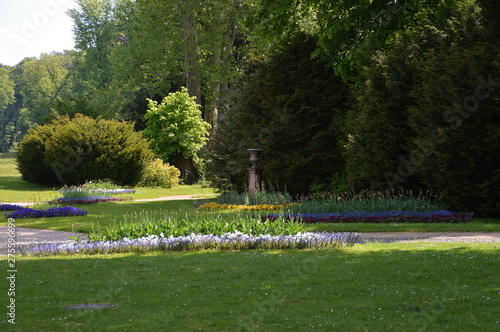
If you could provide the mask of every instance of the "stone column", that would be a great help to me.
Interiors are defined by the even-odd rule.
[[[260,158],[260,154],[263,149],[247,149],[251,154],[250,160],[253,164],[252,168],[248,168],[248,173],[249,183],[248,188],[250,196],[253,197],[256,190],[262,190],[262,168],[256,165]]]

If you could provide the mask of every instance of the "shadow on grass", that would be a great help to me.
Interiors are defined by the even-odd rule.
[[[30,228],[55,230],[73,232],[71,231],[87,233],[98,227],[104,228],[107,227],[114,227],[124,220],[124,215],[130,215],[148,211],[154,212],[163,211],[168,211],[177,212],[182,211],[188,214],[195,214],[196,212],[194,205],[196,201],[203,203],[211,199],[199,199],[197,200],[183,200],[161,201],[137,202],[132,201],[112,202],[107,202],[95,204],[73,204],[70,205],[88,211],[88,216],[44,218],[22,218],[16,220],[16,226]],[[2,218],[0,225],[5,226],[7,222],[7,218]]]
[[[39,185],[40,184],[34,184],[23,180],[18,176],[0,176],[0,190],[4,190],[27,191],[50,191],[54,190],[52,187]]]
[[[53,330],[59,327],[69,330],[163,330],[167,324],[169,330],[180,331],[202,330],[207,331],[230,331],[239,330],[276,331],[318,328],[322,330],[384,330],[397,327],[401,330],[496,330],[498,324],[494,318],[500,303],[498,280],[499,262],[496,247],[483,244],[372,244],[337,250],[244,251],[232,252],[205,251],[197,252],[162,252],[127,254],[18,259],[17,268],[21,272],[16,280],[19,291],[18,306],[23,309],[16,327],[22,330]],[[117,307],[98,310],[67,310],[65,306],[83,304],[101,303],[114,304]]]

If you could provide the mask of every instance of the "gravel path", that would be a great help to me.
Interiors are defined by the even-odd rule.
[[[192,200],[209,198],[215,194],[198,194],[196,195],[186,195],[168,196],[155,198],[149,199],[136,199],[133,201],[155,201],[176,200]]]
[[[361,234],[359,243],[374,242],[382,242],[386,243],[395,242],[409,242],[413,241],[436,242],[463,242],[470,243],[474,242],[489,243],[500,243],[500,232],[427,232],[419,233],[397,232],[390,232],[385,233],[363,233]]]
[[[25,246],[35,243],[57,243],[74,242],[69,236],[80,236],[80,240],[86,240],[87,238],[85,234],[81,233],[77,233],[58,231],[39,229],[35,229],[16,227],[15,230],[15,243],[24,245]],[[0,226],[0,256],[6,255],[8,246],[9,230],[7,226]]]

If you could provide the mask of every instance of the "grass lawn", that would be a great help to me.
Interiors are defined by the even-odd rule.
[[[0,158],[0,203],[17,202],[24,202],[39,203],[54,199],[61,196],[57,191],[60,187],[56,188],[43,186],[26,182],[21,179],[21,175],[16,168],[15,163],[15,159],[11,158]],[[214,194],[214,189],[203,187],[200,185],[181,185],[170,189],[158,188],[133,188],[137,191],[133,196],[134,199],[146,199],[166,196],[185,195]],[[123,198],[130,198],[130,195],[122,195]]]
[[[0,329],[4,331],[138,331],[299,331],[308,330],[331,331],[378,331],[382,330],[409,331],[498,331],[500,327],[500,265],[498,244],[429,243],[383,244],[371,243],[343,249],[315,250],[218,252],[214,251],[55,257],[45,258],[18,258],[16,286],[16,326],[9,324],[5,315],[0,321]],[[117,306],[100,310],[65,309],[69,305],[110,303]],[[6,294],[7,282],[2,282],[0,292]]]

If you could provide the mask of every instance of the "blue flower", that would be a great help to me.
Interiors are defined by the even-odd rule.
[[[382,223],[386,222],[413,223],[449,223],[470,222],[474,213],[454,213],[449,211],[441,210],[429,212],[420,212],[412,210],[404,211],[394,210],[392,211],[373,212],[359,211],[353,211],[345,213],[292,213],[283,215],[277,214],[269,214],[262,217],[262,220],[269,220],[274,221],[280,218],[284,218],[285,220],[300,221],[307,223],[359,223],[363,222],[368,223]]]
[[[16,211],[20,209],[22,209],[22,207],[17,205],[7,204],[0,204],[0,211]]]
[[[37,210],[29,208],[22,208],[12,213],[6,215],[7,218],[37,218],[44,217],[48,218],[53,217],[79,216],[85,216],[88,212],[77,208],[66,206],[68,207],[58,207],[50,208],[47,210]]]

